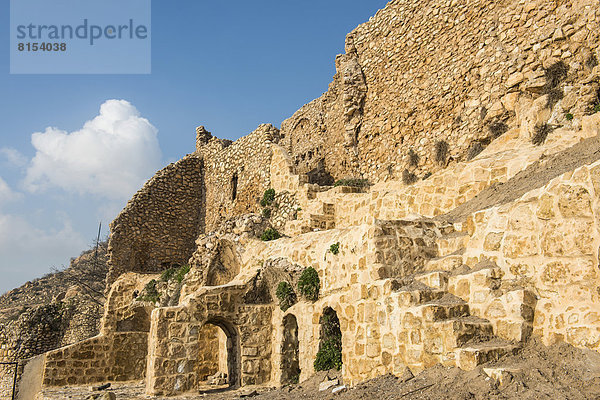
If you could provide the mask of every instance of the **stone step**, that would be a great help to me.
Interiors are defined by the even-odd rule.
[[[437,270],[446,271],[451,271],[459,267],[463,264],[463,256],[460,254],[452,254],[444,256],[430,259],[426,261],[424,266],[424,270],[429,271],[439,271]]]
[[[446,292],[442,290],[429,287],[420,282],[417,281],[393,290],[398,293],[398,304],[405,307],[423,304],[429,302],[442,298]]]
[[[437,240],[438,256],[441,257],[451,255],[463,251],[467,247],[470,237],[467,233],[459,232],[455,232],[443,236]]]
[[[438,330],[441,332],[444,339],[444,347],[449,351],[462,346],[475,339],[482,341],[490,340],[494,336],[493,331],[493,327],[490,321],[482,318],[471,316],[465,316],[436,322],[435,324]]]
[[[455,350],[455,354],[456,366],[464,370],[470,371],[474,369],[479,365],[492,361],[496,361],[501,357],[507,354],[514,354],[519,350],[519,346],[507,341],[499,339],[495,339],[485,342],[465,345]]]
[[[422,283],[431,288],[447,291],[448,285],[448,273],[444,271],[431,271],[433,272],[422,273],[414,277],[414,280]]]
[[[469,308],[468,304],[459,298],[450,294],[446,294],[441,298],[432,301],[417,307],[425,322],[434,322],[461,317],[469,315]]]
[[[451,279],[454,280],[466,279],[482,287],[488,287],[493,290],[498,289],[502,275],[502,269],[494,262],[485,260],[477,264],[471,269],[452,274]]]
[[[334,216],[335,214],[335,205],[332,203],[323,203],[322,206],[323,214],[329,216]]]
[[[287,221],[284,232],[287,235],[292,237],[295,236],[306,233],[311,232],[311,229],[307,220],[295,220],[293,221]]]
[[[335,219],[333,215],[328,215],[310,214],[310,229],[314,231],[315,230],[327,230],[335,228]]]
[[[349,194],[354,193],[365,193],[369,190],[368,189],[367,187],[347,186],[340,185],[342,186],[335,186],[332,191],[335,193]]]

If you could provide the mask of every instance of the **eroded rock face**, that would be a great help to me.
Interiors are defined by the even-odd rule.
[[[218,286],[228,283],[241,272],[242,264],[242,254],[245,250],[245,246],[253,240],[257,240],[270,225],[264,217],[256,214],[247,214],[232,218],[222,223],[218,230],[207,235],[200,235],[196,242],[197,247],[189,261],[191,270],[186,280],[186,286],[184,290],[184,296],[202,286]]]

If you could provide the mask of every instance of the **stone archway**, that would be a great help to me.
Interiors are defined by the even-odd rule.
[[[323,370],[336,369],[340,370],[342,366],[342,336],[339,319],[336,311],[330,307],[325,307],[320,318],[320,337],[319,348],[314,365],[316,371]]]
[[[226,321],[219,319],[210,319],[203,325],[199,331],[198,362],[198,367],[197,371],[199,388],[207,390],[215,389],[234,388],[240,386],[240,377],[241,373],[239,337],[236,330],[233,325]]]
[[[288,314],[283,319],[283,333],[281,353],[281,385],[298,383],[300,374],[299,353],[298,326],[296,317],[292,314]]]

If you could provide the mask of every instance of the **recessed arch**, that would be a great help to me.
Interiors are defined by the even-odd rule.
[[[299,354],[298,326],[297,319],[294,314],[288,314],[283,319],[283,335],[281,349],[281,384],[294,384],[299,382],[300,373]]]
[[[199,339],[198,370],[197,368],[199,388],[207,390],[215,389],[236,388],[240,386],[241,367],[239,335],[236,328],[228,321],[218,317],[208,319],[201,327],[198,333]]]

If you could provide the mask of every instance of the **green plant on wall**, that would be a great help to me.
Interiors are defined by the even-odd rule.
[[[350,178],[352,179],[343,179],[337,180],[334,184],[335,187],[342,186],[361,187],[365,187],[370,186],[370,182],[368,180],[364,179],[354,178]]]
[[[316,357],[314,363],[314,367],[316,371],[321,371],[333,369],[340,370],[342,365],[342,337],[339,320],[335,311],[328,307],[324,311],[320,319],[321,329],[321,339]]]
[[[162,272],[160,279],[160,281],[164,282],[168,282],[174,275],[176,271],[176,268],[170,268]]]
[[[298,283],[298,287],[300,294],[310,301],[315,301],[319,298],[320,280],[317,271],[312,267],[307,267],[302,273],[299,279]]]
[[[166,270],[161,274],[160,281],[163,282],[168,282],[173,279],[180,283],[182,282],[185,276],[190,270],[190,266],[186,264],[178,268],[173,267]]]
[[[269,219],[271,217],[272,213],[271,209],[266,207],[262,209],[262,214],[264,218]]]
[[[157,289],[156,284],[157,286],[157,281],[153,279],[146,284],[141,295],[138,298],[139,301],[145,301],[153,303],[157,303],[160,299],[160,295]]]
[[[291,285],[287,281],[283,281],[278,284],[276,291],[276,295],[279,301],[280,310],[285,311],[291,307],[296,301],[296,296]]]
[[[279,232],[276,229],[272,228],[267,228],[263,233],[261,236],[261,240],[265,241],[269,241],[279,239],[281,236]]]
[[[338,241],[337,243],[331,244],[329,249],[332,254],[337,255],[339,252],[340,244]]]
[[[181,283],[183,280],[185,276],[190,270],[190,266],[187,264],[185,264],[178,269],[174,275],[174,279],[178,282]]]
[[[272,188],[265,191],[261,200],[260,203],[261,206],[264,207],[270,206],[274,202],[276,193],[274,189],[273,190]]]

